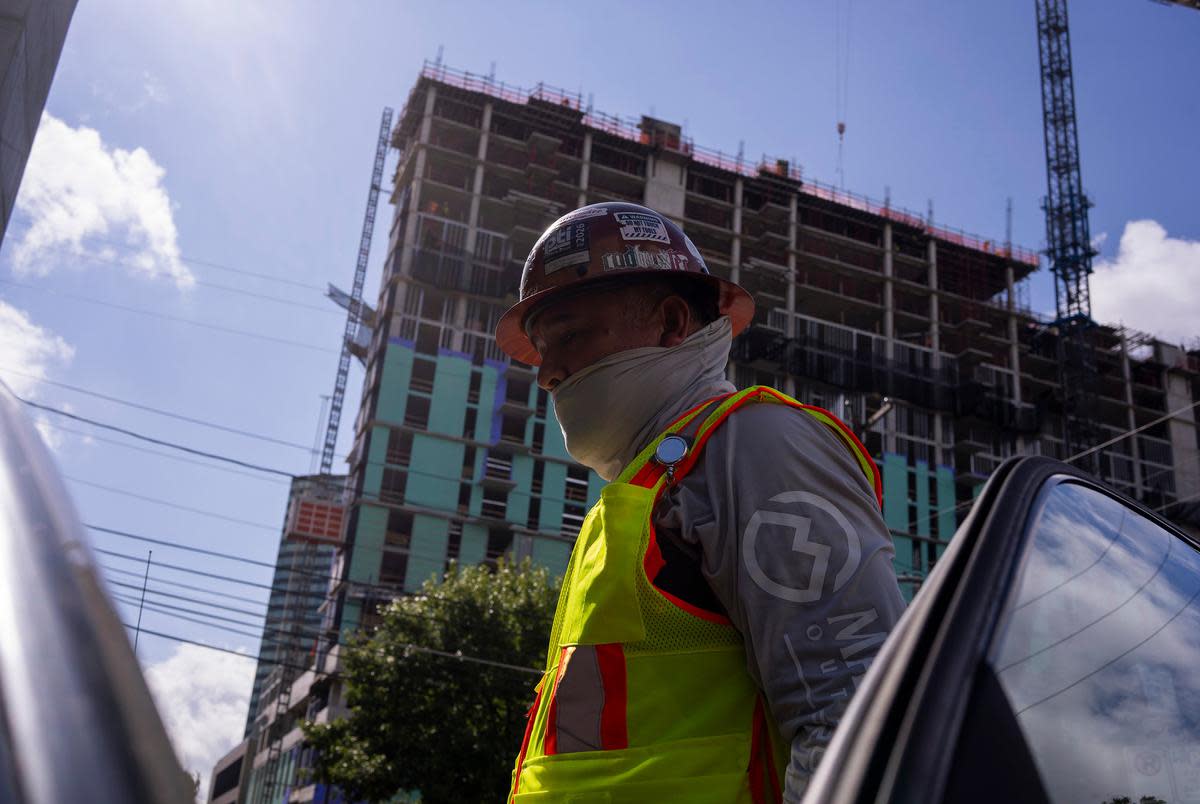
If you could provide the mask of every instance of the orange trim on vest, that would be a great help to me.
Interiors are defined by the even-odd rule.
[[[666,468],[659,464],[651,457],[635,475],[630,479],[629,484],[650,488],[655,484]],[[664,432],[672,431],[676,426],[687,422],[713,403],[723,401],[734,394],[723,394],[706,400],[685,412],[674,420],[665,428]]]
[[[753,804],[777,804],[782,801],[782,792],[779,785],[778,777],[763,699],[760,695],[756,700],[752,723],[751,752],[748,773],[751,796]],[[769,783],[769,795],[766,787]]]
[[[547,714],[547,725],[543,748],[546,755],[558,754],[557,738],[558,698],[558,687],[561,682],[564,673],[569,664],[569,657],[574,650],[574,646],[566,646],[560,651],[558,667],[556,672]]]
[[[604,693],[604,702],[601,714],[600,729],[601,744],[604,750],[624,749],[628,747],[627,708],[627,686],[626,663],[623,647],[620,643],[607,643],[594,646],[599,667]]]
[[[647,579],[654,590],[678,608],[698,618],[721,625],[732,625],[731,621],[727,616],[699,608],[683,600],[661,588],[654,583],[655,578],[665,564],[659,547],[653,522],[649,526],[649,539],[646,552],[643,561],[643,566]],[[656,504],[661,495],[664,487],[659,490],[656,498]]]
[[[539,708],[544,690],[544,677],[543,682],[538,685],[534,701],[526,714],[527,718],[526,728],[516,764],[512,791],[509,801],[519,792],[520,778],[520,773],[531,740],[536,714]]]
[[[827,416],[842,436],[846,440],[854,447],[856,452],[867,460],[869,471],[869,481],[873,487],[878,504],[882,509],[882,479],[877,466],[865,447],[854,433],[836,415],[825,409],[800,403],[773,389],[765,387],[759,389],[759,394],[769,394],[775,396],[779,402],[795,407],[816,412]]]

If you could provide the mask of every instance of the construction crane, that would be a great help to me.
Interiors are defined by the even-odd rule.
[[[1066,0],[1036,0],[1048,193],[1044,201],[1048,256],[1055,285],[1059,377],[1062,397],[1064,458],[1094,444],[1095,432],[1088,418],[1095,381],[1095,357],[1087,341],[1087,331],[1092,325],[1089,280],[1096,251],[1091,244],[1088,211],[1091,205],[1082,187]]]
[[[344,335],[342,340],[334,391],[330,403],[329,416],[320,464],[320,472],[323,476],[331,472],[353,347],[363,315],[362,293],[368,262],[391,125],[393,110],[386,106],[382,114],[367,206],[362,229],[353,285],[349,300]]]
[[[393,115],[391,107],[385,107],[381,118],[367,206],[362,229],[352,291],[348,296],[331,285],[329,296],[347,311],[346,321],[320,465],[320,476],[328,476],[331,471],[352,354],[360,351],[358,334],[365,319],[374,319],[373,311],[361,301]],[[288,716],[292,703],[291,692],[296,673],[293,663],[301,641],[311,636],[306,632],[304,611],[310,605],[308,596],[303,593],[294,594],[290,584],[283,602],[283,611],[276,642],[280,659],[273,716],[268,722],[268,743],[264,782],[253,804],[273,801],[285,781],[282,777],[282,742],[291,723]],[[313,575],[319,549],[317,544],[307,544],[292,552],[290,569],[292,577]],[[325,489],[320,496],[328,497],[331,490]],[[292,539],[296,534],[287,533],[285,537]]]

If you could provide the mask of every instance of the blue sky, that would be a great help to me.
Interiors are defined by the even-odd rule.
[[[11,331],[0,340],[0,377],[38,401],[160,437],[302,474],[310,468],[307,452],[187,424],[15,376],[12,369],[302,445],[313,444],[322,396],[331,392],[343,319],[318,289],[328,282],[350,286],[379,116],[384,104],[400,109],[422,65],[442,47],[446,63],[528,87],[540,81],[592,96],[596,109],[625,116],[647,113],[681,124],[704,147],[793,158],[812,176],[833,183],[837,174],[836,13],[849,11],[844,187],[923,212],[932,198],[936,222],[999,240],[1004,236],[1006,198],[1013,198],[1015,243],[1037,249],[1043,245],[1044,158],[1033,3],[876,2],[720,3],[401,3],[85,2],[75,15],[47,106],[48,113],[0,259],[0,322]],[[1139,0],[1072,3],[1072,39],[1084,183],[1096,204],[1090,219],[1103,256],[1094,292],[1097,312],[1180,341],[1200,334],[1190,323],[1200,292],[1200,163],[1194,149],[1200,106],[1192,77],[1200,33],[1200,13]],[[287,487],[109,444],[121,436],[93,431],[93,439],[47,429],[85,522],[272,561]],[[141,659],[183,705],[168,713],[186,762],[198,769],[237,740],[252,663],[147,637],[139,646]],[[255,641],[147,612],[146,627],[254,653]],[[156,546],[155,559],[269,583],[269,569],[208,560]],[[285,344],[207,329],[78,300],[75,295],[295,342]],[[361,377],[354,368],[339,453],[348,450]],[[374,302],[387,229],[378,227],[366,295]],[[86,484],[98,484],[259,525],[244,524],[168,507]],[[144,556],[146,544],[97,535],[100,547]],[[1035,309],[1054,308],[1048,276],[1031,282]],[[213,283],[328,310],[292,306],[216,288]],[[216,590],[266,600],[262,591],[213,582]],[[197,579],[157,569],[151,576],[193,584]],[[133,571],[132,562],[105,557],[104,563]],[[282,278],[300,285],[258,279],[251,272]]]

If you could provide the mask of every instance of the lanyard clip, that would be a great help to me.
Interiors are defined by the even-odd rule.
[[[663,438],[655,449],[653,460],[666,468],[667,481],[668,485],[673,485],[675,466],[686,457],[690,448],[689,441],[681,436],[673,434]]]

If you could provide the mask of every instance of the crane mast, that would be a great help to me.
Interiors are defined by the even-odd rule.
[[[1065,457],[1094,443],[1094,429],[1087,419],[1094,384],[1095,359],[1085,334],[1092,324],[1089,283],[1095,251],[1091,244],[1088,213],[1091,203],[1083,192],[1081,173],[1066,0],[1035,0],[1036,4],[1048,193],[1044,201],[1048,256],[1055,283],[1059,374],[1063,408]]]
[[[368,262],[391,125],[393,110],[387,106],[382,113],[367,206],[362,229],[354,279],[341,347],[334,391],[330,403],[329,416],[321,458],[320,474],[329,474],[332,466],[348,377],[351,355],[350,346],[362,318],[362,294]]]

